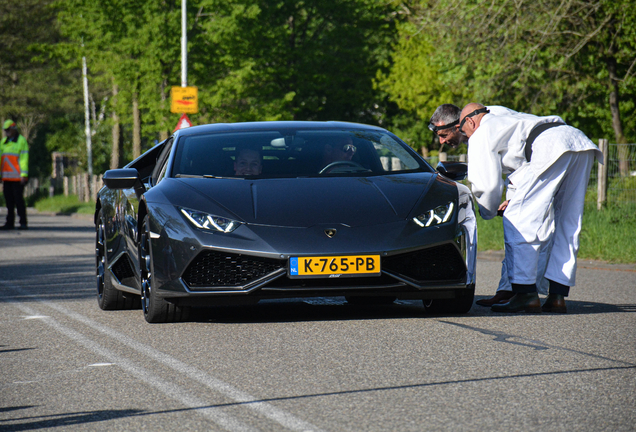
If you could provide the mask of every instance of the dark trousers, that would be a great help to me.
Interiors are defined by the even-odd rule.
[[[27,224],[26,208],[23,193],[24,187],[20,181],[3,181],[3,192],[8,212],[5,225],[13,227],[15,223],[15,210],[17,206],[17,212],[20,219],[20,225],[26,226]]]

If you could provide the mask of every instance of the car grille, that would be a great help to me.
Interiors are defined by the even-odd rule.
[[[244,286],[285,266],[287,261],[212,251],[202,251],[186,269],[182,277],[185,283],[191,287],[235,287]]]
[[[402,276],[421,283],[447,281],[460,281],[465,277],[466,267],[460,252],[454,244],[445,244],[440,246],[425,249],[403,254],[383,258],[382,265],[383,270]]]

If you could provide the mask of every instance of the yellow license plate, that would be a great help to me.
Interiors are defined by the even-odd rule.
[[[289,273],[290,277],[329,277],[352,276],[375,276],[380,275],[380,255],[357,255],[355,256],[329,256],[307,257],[291,257],[289,263]]]

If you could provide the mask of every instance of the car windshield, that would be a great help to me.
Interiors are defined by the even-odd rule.
[[[175,157],[173,161],[171,173],[172,177],[261,177],[266,178],[289,177],[378,175],[419,171],[430,172],[434,170],[404,144],[392,135],[382,131],[342,130],[298,130],[294,131],[265,131],[231,132],[185,136],[178,140]]]

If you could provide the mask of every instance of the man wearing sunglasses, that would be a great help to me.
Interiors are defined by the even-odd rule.
[[[429,122],[428,128],[438,137],[440,144],[447,144],[454,148],[458,147],[462,142],[467,142],[468,138],[461,132],[459,127],[461,110],[459,107],[453,104],[443,104],[438,107],[433,114]],[[506,115],[515,112],[503,106],[487,106],[489,112],[494,115]]]
[[[602,162],[602,155],[597,146],[579,130],[569,126],[558,116],[540,117],[522,113],[495,116],[490,114],[486,106],[470,102],[461,112],[459,128],[468,138],[468,179],[478,203],[481,216],[487,220],[496,216],[499,209],[503,209],[505,247],[507,270],[514,295],[507,303],[491,305],[494,312],[566,312],[565,298],[575,283],[576,262],[584,201],[591,169],[595,158]],[[549,282],[549,294],[542,307],[538,296],[536,283],[540,250],[552,240],[552,247],[545,274]],[[503,175],[517,190],[509,201],[500,207],[504,184]]]
[[[340,136],[342,137],[335,138],[334,141],[324,146],[323,157],[323,167],[337,161],[351,161],[357,150],[356,146],[353,143],[351,136]]]
[[[444,145],[447,144],[452,147],[455,148],[468,139],[460,133],[458,128],[461,109],[455,105],[451,104],[443,104],[438,107],[433,114],[429,122],[428,128],[438,137],[440,144]]]

